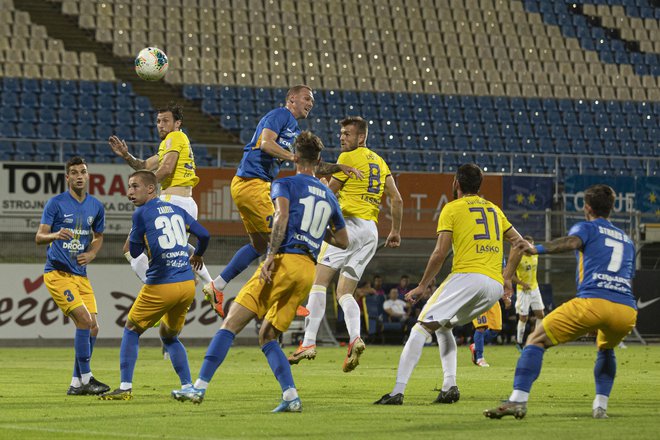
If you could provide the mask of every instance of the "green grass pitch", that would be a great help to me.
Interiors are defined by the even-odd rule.
[[[345,348],[320,348],[317,359],[294,366],[293,372],[304,407],[303,414],[270,414],[280,399],[280,390],[259,347],[234,347],[217,373],[202,404],[198,406],[177,402],[170,398],[171,389],[178,387],[178,380],[168,361],[163,360],[157,347],[141,347],[134,379],[134,399],[130,401],[100,401],[92,396],[66,396],[73,356],[73,348],[0,348],[0,439],[195,439],[274,438],[399,439],[403,438],[536,439],[660,439],[660,347],[634,345],[625,350],[617,349],[618,375],[610,400],[608,420],[592,420],[591,410],[594,388],[592,371],[595,358],[595,347],[584,345],[557,347],[546,352],[541,378],[534,385],[527,418],[520,419],[485,420],[481,412],[509,395],[518,352],[512,347],[487,347],[486,356],[491,368],[479,368],[472,365],[467,347],[459,347],[458,381],[462,400],[452,405],[432,404],[442,379],[437,347],[426,347],[408,386],[403,406],[384,407],[371,404],[393,386],[401,346],[367,346],[359,367],[349,375],[340,371]],[[115,388],[119,382],[118,347],[96,349],[91,363],[95,377]],[[189,354],[193,379],[197,376],[205,349],[191,348]]]

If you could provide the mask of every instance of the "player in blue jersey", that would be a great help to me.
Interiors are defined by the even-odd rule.
[[[577,294],[575,298],[563,304],[548,314],[529,336],[517,364],[512,393],[508,400],[498,407],[483,412],[486,417],[495,418],[512,415],[518,418],[524,417],[527,411],[527,403],[532,384],[539,376],[545,350],[555,345],[572,341],[590,332],[597,331],[598,352],[594,370],[596,393],[592,408],[592,416],[597,419],[607,418],[607,407],[616,372],[616,360],[613,348],[634,328],[637,315],[636,302],[631,287],[635,269],[635,248],[630,238],[608,220],[615,201],[615,191],[607,185],[595,185],[586,189],[584,198],[586,222],[581,222],[573,226],[566,237],[559,238],[545,245],[534,246],[521,239],[516,246],[529,255],[575,251],[578,264],[576,272]]]
[[[227,284],[266,251],[269,240],[274,209],[271,197],[271,182],[277,177],[282,162],[294,160],[294,141],[301,131],[296,120],[307,118],[314,105],[314,97],[311,87],[304,85],[297,85],[288,90],[286,97],[286,105],[268,112],[260,121],[251,140],[244,148],[244,153],[236,174],[231,183],[231,195],[238,209],[251,243],[240,248],[219,276],[203,287],[206,298],[213,303],[217,313],[222,316],[223,290]],[[349,176],[362,177],[361,172],[350,166],[318,162],[315,173],[327,175],[342,171]]]
[[[207,388],[215,372],[225,359],[235,337],[251,320],[265,318],[259,333],[259,342],[271,368],[283,391],[281,403],[272,412],[300,412],[302,407],[292,376],[290,366],[278,343],[278,336],[286,331],[296,314],[296,309],[307,297],[315,276],[315,264],[322,240],[345,249],[348,245],[348,236],[339,204],[332,191],[315,178],[314,173],[323,146],[319,138],[308,132],[302,132],[295,141],[296,155],[294,159],[297,171],[295,176],[280,179],[273,183],[272,196],[275,203],[273,230],[266,259],[236,297],[221,328],[210,343],[199,375],[193,389],[174,390],[171,396],[180,401],[202,402]]]
[[[178,336],[183,328],[188,310],[194,298],[195,288],[193,268],[198,270],[203,264],[202,256],[208,245],[211,235],[185,209],[158,198],[158,183],[156,175],[152,171],[141,170],[133,173],[129,178],[127,196],[137,208],[133,215],[133,225],[129,236],[131,256],[135,257],[146,251],[149,258],[149,267],[146,273],[146,280],[129,312],[125,326],[120,351],[121,384],[119,388],[100,396],[101,400],[130,400],[132,396],[132,378],[137,359],[139,336],[160,321],[160,337],[183,387],[193,387],[186,351]],[[189,256],[187,235],[189,231],[198,238],[195,254]]]
[[[99,394],[109,390],[108,386],[98,381],[93,377],[90,366],[90,361],[94,344],[99,331],[96,302],[93,290],[87,276],[86,266],[94,260],[102,245],[105,220],[104,205],[97,199],[87,193],[89,178],[86,162],[82,157],[75,156],[66,163],[65,174],[68,190],[50,199],[46,204],[35,239],[38,245],[48,244],[47,259],[44,271],[44,281],[53,299],[63,313],[72,319],[76,327],[74,342],[75,356],[73,376],[67,395]]]

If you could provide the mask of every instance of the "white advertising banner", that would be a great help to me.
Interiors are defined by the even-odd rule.
[[[0,264],[0,276],[3,280],[3,288],[0,294],[0,339],[61,339],[74,338],[74,323],[62,313],[52,299],[43,281],[43,265],[31,264]],[[96,265],[92,263],[88,269],[88,275],[96,296],[100,329],[99,338],[121,338],[125,321],[131,306],[141,288],[141,284],[127,263],[123,265]],[[208,302],[204,301],[200,283],[198,285],[196,298],[188,313],[186,324],[182,333],[182,338],[211,338],[220,327],[221,321],[216,315]],[[225,300],[235,297],[240,289],[254,273],[256,266],[251,266],[230,283],[225,293]],[[254,324],[249,324],[238,337],[256,338],[256,332]],[[159,338],[158,329],[151,329],[146,331],[143,337],[152,338]],[[223,266],[208,267],[211,274],[219,274]]]
[[[0,162],[0,232],[35,232],[39,225],[44,206],[50,198],[67,190],[65,177],[64,164]],[[89,194],[97,198],[104,204],[106,213],[106,233],[128,234],[130,230],[131,218],[134,206],[126,197],[126,189],[128,177],[133,170],[127,165],[91,164],[89,168],[90,179],[89,184]]]

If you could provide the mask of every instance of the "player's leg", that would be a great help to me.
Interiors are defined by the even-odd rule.
[[[608,418],[606,411],[608,407],[609,396],[613,387],[616,374],[617,366],[614,349],[633,328],[636,320],[636,311],[630,307],[620,304],[602,301],[597,303],[604,321],[597,334],[597,343],[598,351],[594,371],[595,387],[596,395],[592,405],[592,417],[599,419]]]
[[[327,287],[335,274],[336,269],[319,263],[316,268],[316,274],[308,298],[306,307],[310,314],[305,319],[305,332],[303,340],[296,351],[289,356],[288,360],[290,364],[297,364],[303,359],[314,359],[316,356],[316,340],[319,329],[325,313],[326,303]]]
[[[361,318],[360,309],[353,295],[354,290],[357,286],[358,280],[348,276],[347,272],[342,272],[339,278],[337,289],[337,296],[338,302],[344,312],[344,316],[349,336],[349,343],[346,356],[342,368],[344,372],[349,372],[354,370],[359,364],[359,359],[362,353],[365,349],[365,345],[360,336]]]
[[[457,367],[457,345],[451,328],[444,327],[440,327],[434,331],[437,338],[443,372],[443,383],[439,394],[434,403],[443,403],[450,404],[458,401],[460,397],[460,393],[456,383]]]
[[[473,364],[481,367],[480,360],[482,364],[485,362],[483,358],[484,350],[485,333],[488,327],[485,326],[481,326],[476,328],[473,336],[473,342],[470,346],[471,355]],[[481,315],[477,320],[482,319]]]
[[[302,412],[302,406],[293,378],[290,365],[277,340],[282,333],[266,318],[260,330],[259,337],[259,343],[263,352],[274,375],[281,387],[282,391],[282,402],[271,412]]]
[[[520,350],[522,350],[522,346],[524,339],[525,330],[527,325],[528,319],[528,314],[519,314],[519,318],[517,324],[516,340],[517,346],[520,346]]]

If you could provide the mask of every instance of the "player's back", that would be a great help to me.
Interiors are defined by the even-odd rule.
[[[196,167],[194,159],[194,155],[187,135],[181,131],[171,131],[161,143],[158,150],[159,161],[162,161],[165,154],[172,151],[177,152],[178,156],[177,162],[174,171],[171,176],[165,179],[161,183],[161,188],[166,189],[172,186],[176,187],[180,186],[183,187],[188,186],[193,187],[198,183],[199,179],[196,175]]]
[[[274,182],[272,190],[272,198],[285,197],[289,200],[289,219],[286,233],[280,248],[280,252],[289,253],[307,254],[315,260],[319,251],[329,222],[339,229],[344,228],[344,221],[336,198],[332,191],[324,185],[315,177],[303,174],[282,178]]]
[[[582,240],[583,248],[575,252],[578,262],[576,273],[577,289],[577,296],[587,298],[601,298],[635,307],[636,303],[632,291],[632,281],[635,271],[635,248],[633,242],[622,230],[611,224],[607,219],[599,218],[592,221],[581,222],[573,226],[568,235],[578,236]]]
[[[186,211],[179,207],[156,197],[138,208],[135,212],[133,218],[133,227],[130,237],[131,241],[144,240],[149,261],[146,284],[165,284],[195,279],[189,261],[187,233],[188,226],[193,219]]]
[[[376,153],[366,147],[359,147],[351,151],[341,153],[337,162],[351,166],[361,171],[364,177],[363,179],[351,179],[342,172],[337,173],[332,176],[344,184],[338,194],[338,199],[344,216],[360,218],[377,222],[380,204],[384,191],[386,177],[391,175],[390,169],[384,160]]]
[[[491,202],[475,195],[469,195],[446,204],[441,213],[438,225],[438,233],[445,231],[452,232],[452,241],[454,254],[452,272],[471,273],[482,273],[502,283],[503,235],[511,226],[499,207]]]
[[[237,171],[237,176],[245,178],[258,178],[267,181],[271,181],[278,175],[280,167],[280,161],[261,150],[262,137],[264,129],[269,129],[277,134],[276,143],[282,148],[289,151],[293,151],[293,145],[297,136],[300,134],[300,129],[296,120],[288,109],[284,108],[277,108],[267,113],[259,122],[251,140],[246,145],[243,150],[244,152]]]

